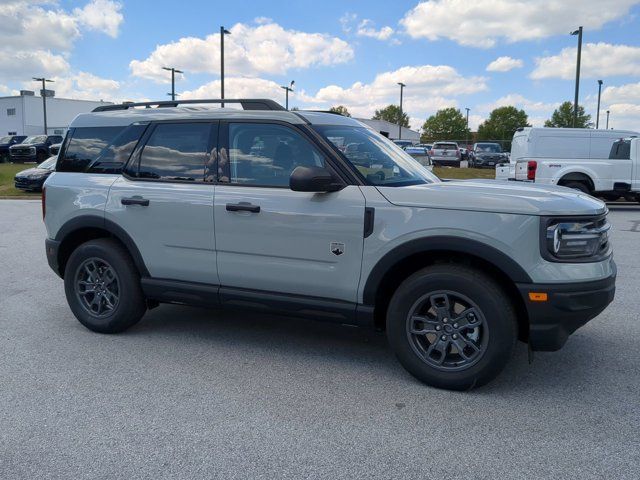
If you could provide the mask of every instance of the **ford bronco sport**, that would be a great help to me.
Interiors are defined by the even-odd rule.
[[[532,350],[558,350],[572,332],[600,313],[614,298],[616,270],[608,237],[607,207],[599,200],[567,188],[480,181],[442,182],[392,142],[353,119],[330,113],[286,110],[271,100],[223,100],[244,109],[212,108],[206,105],[221,100],[127,104],[100,107],[75,119],[62,145],[56,169],[44,185],[43,212],[47,230],[46,253],[51,268],[63,279],[69,306],[81,324],[101,334],[120,332],[137,323],[148,309],[164,302],[204,306],[254,309],[384,330],[401,364],[414,376],[430,385],[451,389],[469,389],[492,380],[506,364],[518,339],[528,342]]]

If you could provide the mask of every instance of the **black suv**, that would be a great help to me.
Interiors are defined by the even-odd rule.
[[[0,137],[0,162],[5,162],[9,160],[9,148],[13,145],[21,143],[24,139],[28,138],[26,136],[10,135]]]
[[[9,147],[10,156],[10,160],[14,162],[41,162],[45,160],[50,156],[49,147],[54,144],[61,143],[63,139],[63,137],[59,135],[37,135],[27,137],[22,143],[15,145]]]

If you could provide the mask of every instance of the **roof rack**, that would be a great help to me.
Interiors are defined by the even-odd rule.
[[[201,100],[196,99],[192,100],[178,100],[150,102],[127,102],[120,104],[99,106],[91,111],[98,112],[124,110],[135,107],[157,108],[168,107],[177,107],[178,105],[211,103],[214,104],[237,103],[241,104],[243,110],[286,110],[283,106],[276,102],[270,99],[203,99]]]

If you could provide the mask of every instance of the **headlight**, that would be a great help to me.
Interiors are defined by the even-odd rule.
[[[610,255],[610,249],[608,233],[611,227],[604,215],[592,218],[542,218],[541,249],[544,258],[553,261],[576,262],[592,262],[599,261]]]
[[[29,149],[31,154],[35,154],[36,152],[36,148],[34,147],[30,147],[30,149]]]

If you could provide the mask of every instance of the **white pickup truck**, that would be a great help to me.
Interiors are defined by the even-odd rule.
[[[533,128],[527,127],[515,132],[512,144],[512,164],[515,180],[536,182],[542,184],[559,185],[577,189],[590,194],[596,194],[607,199],[614,199],[624,195],[635,199],[640,191],[640,160],[637,155],[637,148],[635,139],[639,134],[633,131],[547,128]]]

